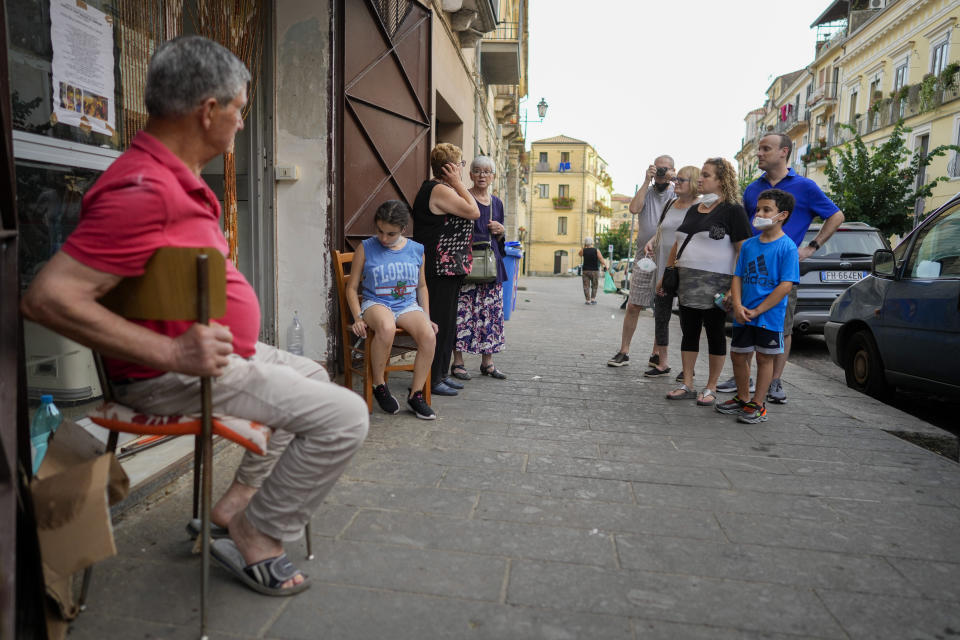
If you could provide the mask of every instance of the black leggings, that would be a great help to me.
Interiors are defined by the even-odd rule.
[[[429,307],[430,319],[438,325],[438,332],[436,338],[436,348],[431,369],[432,384],[436,384],[447,377],[450,363],[456,339],[457,314],[460,289],[465,276],[432,276],[427,275],[426,281],[429,297]]]
[[[680,314],[680,322],[682,334],[681,351],[692,352],[699,352],[699,347],[701,328],[705,326],[708,343],[708,351],[710,355],[726,356],[726,337],[723,331],[727,312],[715,306],[705,310],[681,306],[679,308]]]

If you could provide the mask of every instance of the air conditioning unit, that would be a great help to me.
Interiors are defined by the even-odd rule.
[[[888,0],[870,0],[869,4],[870,10],[877,10],[884,9]]]

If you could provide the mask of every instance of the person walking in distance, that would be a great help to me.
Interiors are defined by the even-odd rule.
[[[676,177],[674,159],[668,155],[660,155],[647,169],[643,183],[636,193],[629,206],[630,213],[637,215],[637,248],[634,255],[642,255],[642,250],[654,235],[666,204],[674,198],[674,189],[672,180]],[[640,291],[640,269],[634,269],[631,276],[630,292],[622,327],[620,349],[607,363],[610,367],[622,367],[629,363],[629,349],[636,327],[639,314],[644,307],[638,304],[633,292]],[[659,356],[651,355],[649,365],[654,368],[659,365]]]
[[[792,195],[795,200],[794,210],[783,226],[783,232],[797,245],[799,261],[807,259],[826,243],[845,220],[844,215],[813,180],[798,175],[788,164],[793,145],[789,137],[782,134],[770,133],[760,140],[757,153],[758,167],[765,172],[746,188],[743,195],[743,205],[751,222],[756,212],[759,193],[775,187]],[[789,295],[783,331],[784,337],[783,352],[776,356],[773,369],[773,378],[768,389],[767,400],[777,404],[785,404],[787,400],[782,384],[782,374],[789,356],[792,340],[793,319],[797,303],[797,292],[795,284]],[[818,235],[805,246],[801,246],[809,226],[817,216],[824,221]],[[718,385],[718,392],[730,393],[737,390],[736,381],[732,378]],[[759,230],[754,230],[755,235],[759,234]]]
[[[607,265],[602,255],[593,245],[593,238],[589,237],[584,239],[584,246],[577,254],[583,258],[582,267],[582,275],[583,291],[585,298],[585,304],[590,305],[595,305],[599,282],[600,267],[607,268]]]

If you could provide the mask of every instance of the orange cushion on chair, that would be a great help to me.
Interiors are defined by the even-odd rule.
[[[88,414],[91,421],[108,430],[145,435],[199,435],[201,430],[201,418],[197,415],[160,415],[141,413],[119,403],[102,403]],[[214,415],[213,420],[213,433],[232,441],[259,455],[264,455],[273,429],[258,422],[232,416]]]

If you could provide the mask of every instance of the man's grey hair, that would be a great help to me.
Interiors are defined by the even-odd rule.
[[[585,237],[584,240],[584,244],[585,246],[589,246],[593,245],[593,238],[591,237]]]
[[[670,168],[675,168],[675,163],[673,158],[669,155],[661,155],[656,158],[655,159],[654,163],[659,160],[662,160],[669,163]]]
[[[156,51],[149,65],[145,93],[145,102],[149,116],[162,118],[183,116],[195,109],[205,100],[212,97],[223,105],[230,103],[240,92],[246,89],[251,77],[243,62],[222,45],[201,36],[182,36],[163,43]]]
[[[480,155],[473,158],[470,165],[470,169],[471,173],[475,169],[485,170],[485,169],[495,173],[496,171],[496,166],[492,158],[488,156],[484,156]]]

